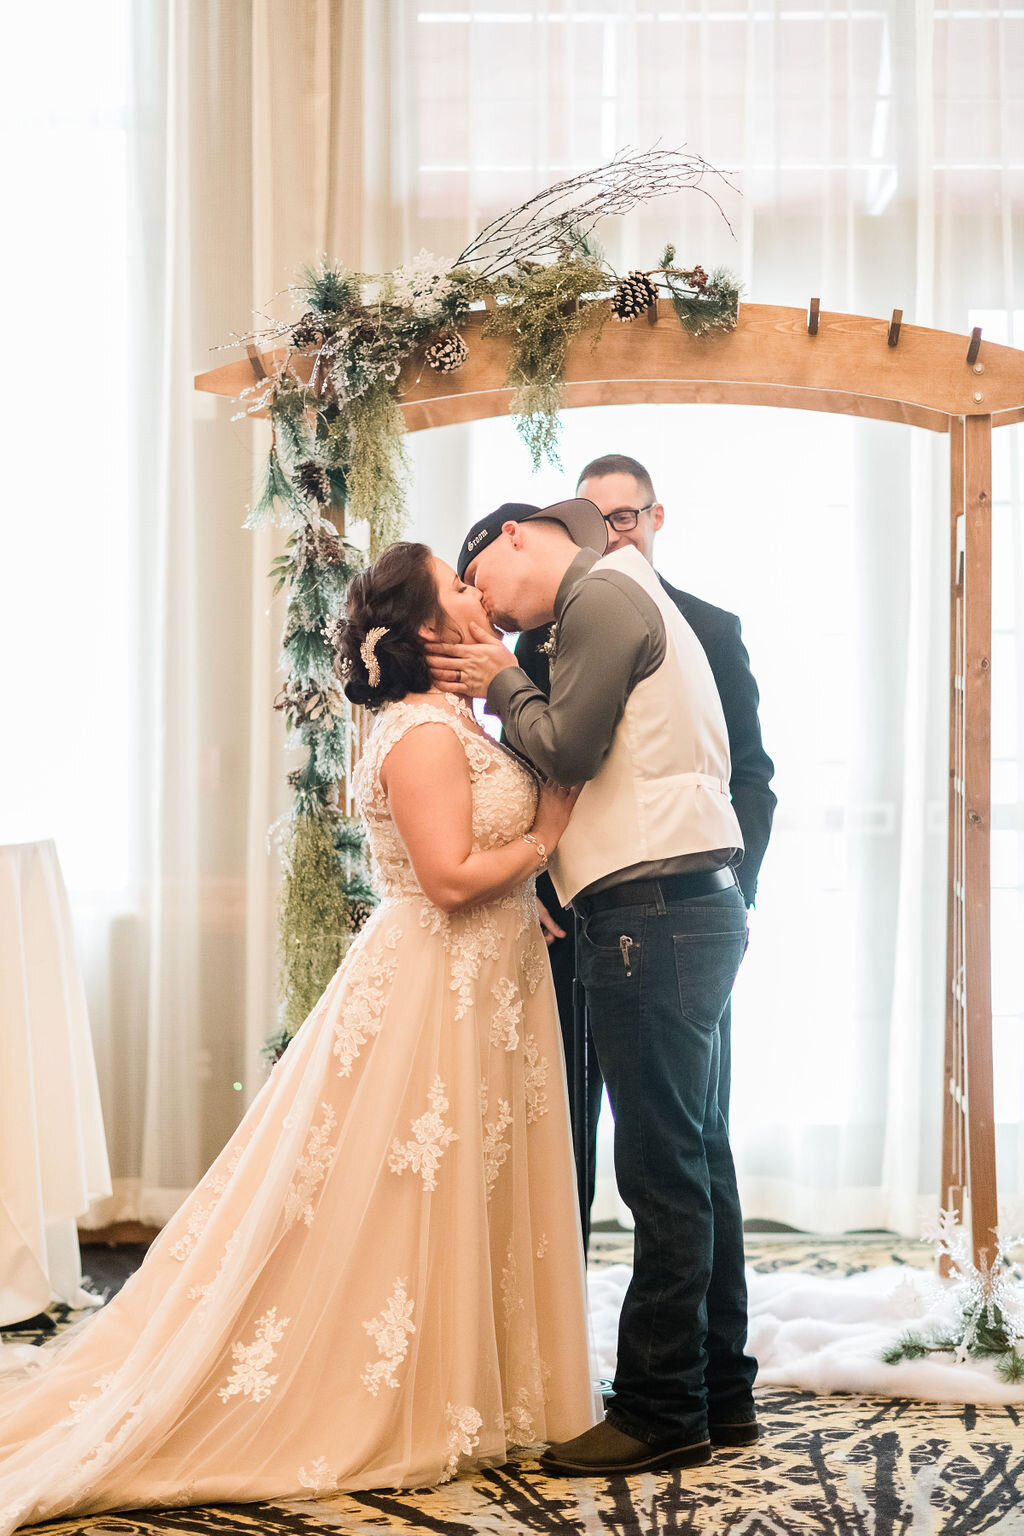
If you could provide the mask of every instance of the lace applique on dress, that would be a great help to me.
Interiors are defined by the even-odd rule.
[[[490,990],[496,1004],[491,1017],[490,1039],[491,1045],[509,1051],[514,1051],[519,1044],[518,1026],[522,1023],[523,1006],[518,989],[513,981],[508,978],[501,978]]]
[[[101,1396],[109,1389],[116,1379],[116,1373],[105,1373],[94,1383],[92,1388],[68,1403],[69,1416],[59,1422],[59,1427],[71,1427],[80,1422],[85,1410],[98,1401]]]
[[[317,1457],[309,1469],[303,1466],[298,1469],[297,1478],[300,1486],[315,1494],[334,1492],[337,1487],[337,1474],[330,1469],[325,1457]]]
[[[488,1201],[491,1196],[500,1170],[510,1150],[510,1143],[502,1139],[504,1133],[512,1123],[512,1114],[508,1101],[499,1097],[496,1118],[490,1122],[485,1122],[483,1146],[485,1181]]]
[[[126,1412],[115,1430],[78,1463],[75,1468],[75,1475],[79,1477],[84,1474],[91,1478],[95,1472],[106,1465],[128,1437],[135,1421],[139,1417],[142,1406],[141,1401],[136,1401]]]
[[[239,1235],[239,1229],[236,1229],[226,1243],[217,1269],[212,1279],[204,1284],[197,1284],[192,1286],[187,1293],[188,1299],[200,1301],[200,1314],[204,1311],[211,1292],[221,1279],[229,1259],[236,1245]]]
[[[524,1302],[519,1286],[518,1266],[515,1252],[514,1239],[510,1237],[507,1245],[505,1261],[500,1282],[503,1310],[506,1326],[510,1325],[517,1311],[523,1310]]]
[[[323,1118],[322,1124],[311,1126],[304,1154],[298,1162],[295,1177],[286,1197],[285,1220],[291,1223],[301,1218],[307,1227],[312,1224],[314,1217],[313,1197],[337,1158],[338,1148],[330,1145],[328,1137],[337,1128],[337,1116],[332,1107],[322,1102]]]
[[[443,1482],[451,1480],[457,1472],[461,1456],[470,1456],[478,1443],[482,1417],[476,1409],[469,1405],[458,1407],[449,1402],[446,1406],[445,1417],[447,1431],[446,1448],[446,1458],[443,1471],[439,1480]]]
[[[335,1023],[333,1053],[339,1061],[338,1077],[349,1077],[353,1065],[367,1039],[379,1033],[389,993],[397,971],[398,959],[394,952],[402,931],[396,927],[388,932],[381,947],[371,952],[368,947],[359,954],[358,969],[352,980],[338,1019]]]
[[[180,1262],[184,1262],[194,1249],[217,1205],[229,1181],[237,1169],[247,1145],[239,1145],[233,1150],[225,1167],[219,1172],[210,1176],[201,1184],[185,1217],[186,1230],[167,1250],[171,1257]],[[210,1198],[203,1200],[204,1194]]]
[[[481,907],[456,916],[454,921],[450,919],[444,941],[450,952],[450,987],[458,996],[455,1012],[456,1022],[465,1017],[474,1007],[474,986],[484,961],[499,958],[501,948],[497,928],[486,908]]]
[[[450,1106],[442,1079],[437,1074],[428,1093],[430,1109],[413,1122],[411,1127],[413,1139],[402,1144],[397,1137],[393,1140],[388,1165],[393,1172],[400,1173],[409,1168],[421,1173],[424,1191],[433,1191],[437,1186],[437,1171],[446,1148],[459,1139],[453,1128],[445,1125],[443,1116]]]
[[[534,994],[549,969],[549,963],[543,941],[536,939],[524,948],[521,958],[521,967],[530,995]]]
[[[506,1440],[510,1445],[521,1446],[528,1446],[536,1443],[537,1438],[534,1426],[534,1418],[531,1400],[531,1395],[526,1387],[520,1387],[514,1405],[503,1414],[503,1430]]]
[[[525,1039],[523,1051],[524,1067],[524,1091],[528,1124],[534,1123],[547,1113],[548,1107],[546,1088],[548,1072],[548,1058],[540,1055],[535,1036],[529,1033]]]
[[[382,1358],[376,1362],[368,1362],[360,1378],[361,1382],[375,1398],[382,1385],[397,1389],[399,1385],[395,1372],[404,1359],[408,1349],[409,1336],[417,1330],[411,1319],[414,1302],[408,1297],[405,1279],[396,1278],[391,1295],[385,1307],[378,1316],[362,1324],[365,1331],[373,1337]]]
[[[256,1404],[267,1398],[278,1379],[278,1374],[269,1374],[267,1367],[276,1356],[275,1345],[279,1343],[291,1318],[277,1319],[277,1307],[272,1307],[257,1320],[255,1327],[255,1340],[248,1345],[240,1341],[232,1344],[231,1351],[235,1364],[225,1384],[218,1391],[218,1397],[225,1402],[236,1395],[243,1395]]]
[[[543,1259],[548,1251],[549,1241],[546,1233],[541,1233],[539,1237],[535,1255],[538,1260]]]

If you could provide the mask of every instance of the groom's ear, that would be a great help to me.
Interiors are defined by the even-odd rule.
[[[513,520],[509,520],[502,524],[501,533],[509,538],[513,548],[518,549],[522,548],[522,531],[521,524]]]

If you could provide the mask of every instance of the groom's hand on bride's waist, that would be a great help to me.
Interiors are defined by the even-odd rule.
[[[473,623],[470,627],[472,642],[458,644],[426,641],[426,650],[434,685],[446,691],[467,698],[485,698],[492,679],[501,671],[518,666],[515,655],[484,627]]]

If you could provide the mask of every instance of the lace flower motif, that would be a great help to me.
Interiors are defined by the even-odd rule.
[[[445,1421],[447,1430],[445,1466],[439,1481],[444,1482],[454,1477],[461,1457],[471,1455],[479,1440],[479,1433],[482,1423],[482,1417],[476,1409],[468,1405],[459,1407],[449,1402],[446,1406]]]
[[[116,1373],[105,1373],[94,1383],[92,1388],[68,1403],[69,1416],[60,1422],[59,1427],[71,1427],[80,1422],[87,1408],[98,1401],[101,1396],[110,1388],[116,1379]]]
[[[235,1147],[223,1169],[207,1178],[200,1186],[183,1216],[185,1230],[167,1250],[171,1257],[183,1263],[193,1251],[231,1178],[236,1170],[246,1149],[246,1144]]]
[[[519,1286],[518,1266],[512,1237],[510,1237],[507,1245],[505,1262],[500,1283],[503,1310],[506,1326],[510,1325],[516,1313],[524,1309],[524,1301]]]
[[[409,1336],[417,1330],[411,1319],[414,1302],[407,1294],[405,1279],[396,1278],[390,1298],[381,1313],[376,1317],[362,1324],[365,1331],[373,1337],[382,1358],[376,1362],[369,1362],[361,1374],[360,1381],[375,1398],[382,1385],[397,1389],[399,1385],[395,1372],[404,1359],[408,1349]]]
[[[238,1341],[232,1344],[231,1351],[235,1364],[225,1384],[218,1391],[218,1397],[225,1402],[235,1395],[243,1395],[256,1404],[267,1398],[278,1379],[277,1374],[268,1374],[267,1367],[276,1356],[275,1345],[279,1343],[291,1318],[277,1319],[277,1307],[272,1307],[256,1321],[254,1342],[247,1344]]]
[[[530,1391],[525,1387],[521,1387],[516,1396],[515,1403],[503,1414],[503,1431],[508,1444],[518,1446],[530,1446],[537,1442]]]
[[[348,1077],[366,1039],[379,1034],[389,991],[397,972],[398,958],[394,953],[401,931],[395,927],[386,936],[383,947],[388,953],[363,951],[334,1028],[335,1039],[332,1050],[340,1063],[337,1076]]]
[[[297,1478],[300,1485],[314,1494],[318,1494],[335,1491],[337,1484],[337,1474],[331,1470],[325,1457],[317,1457],[309,1469],[303,1466],[298,1469]]]
[[[540,1055],[535,1036],[529,1033],[525,1039],[523,1051],[524,1067],[524,1091],[526,1106],[526,1118],[528,1124],[536,1123],[549,1109],[546,1088],[548,1073],[548,1058]]]
[[[511,1148],[511,1144],[501,1138],[512,1122],[512,1112],[506,1099],[499,1098],[497,1104],[497,1113],[495,1119],[484,1124],[483,1152],[487,1200],[491,1197],[498,1175]]]
[[[442,1079],[437,1074],[427,1096],[431,1108],[412,1123],[412,1140],[402,1143],[397,1137],[393,1140],[389,1161],[390,1170],[399,1174],[408,1168],[421,1173],[424,1191],[433,1191],[437,1186],[437,1172],[444,1152],[458,1137],[457,1133],[444,1123],[443,1116],[449,1107]]]
[[[290,1224],[300,1219],[309,1227],[314,1219],[313,1197],[337,1158],[338,1146],[330,1146],[329,1137],[337,1126],[337,1116],[332,1107],[324,1101],[321,1106],[323,1113],[322,1124],[311,1126],[304,1154],[297,1164],[296,1172],[285,1201],[285,1220]]]
[[[522,1023],[523,1005],[514,981],[508,978],[502,978],[491,988],[491,995],[496,1003],[491,1017],[490,1038],[491,1045],[509,1051],[514,1051],[519,1044],[518,1026]]]
[[[534,995],[546,973],[549,973],[549,962],[542,941],[536,940],[524,949],[521,959],[521,967],[530,995]]]

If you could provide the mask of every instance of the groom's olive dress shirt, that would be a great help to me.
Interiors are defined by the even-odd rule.
[[[500,717],[508,744],[529,760],[544,777],[565,785],[585,783],[594,778],[602,767],[631,691],[662,664],[666,651],[665,623],[657,606],[638,582],[608,567],[582,582],[599,558],[592,550],[581,550],[565,573],[554,602],[557,663],[551,669],[551,697],[546,696],[519,667],[506,669],[495,676],[486,695],[486,709]],[[583,894],[589,894],[629,879],[656,878],[671,874],[720,868],[733,860],[739,850],[732,848],[681,854],[672,858],[632,865],[594,882]]]

